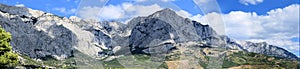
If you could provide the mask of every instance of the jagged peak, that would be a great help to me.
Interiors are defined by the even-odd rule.
[[[158,11],[155,13],[153,14],[166,13],[175,13],[175,11],[173,11],[173,10],[169,8],[164,8],[166,9],[163,9],[159,11]]]
[[[154,13],[149,16],[150,17],[155,17],[168,16],[175,16],[173,15],[178,16],[180,16],[176,14],[176,12],[169,8],[164,8],[166,9],[163,9]]]

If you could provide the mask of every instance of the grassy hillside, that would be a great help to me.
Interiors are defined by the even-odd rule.
[[[284,68],[285,69],[298,69],[300,68],[299,65],[299,61],[295,60],[291,60],[282,58],[278,58],[264,55],[260,54],[245,52],[240,51],[238,52],[234,52],[234,53],[227,56],[224,60],[223,67],[226,68],[235,67],[239,66],[243,68],[243,67],[246,68],[259,68],[268,69],[273,68],[278,69],[276,68],[280,69]]]
[[[240,69],[248,69],[246,68],[255,69],[295,69],[299,69],[299,61],[295,60],[286,59],[282,58],[278,58],[264,55],[260,54],[246,52],[240,51],[238,52],[234,52],[230,54],[227,55],[224,59],[222,67],[225,69],[231,68]],[[171,58],[170,60],[168,56],[165,61],[158,67],[161,68],[175,68],[179,66],[180,67],[186,67],[184,66],[190,67],[193,65],[188,63],[190,63],[190,62],[183,59],[177,58],[178,59]],[[144,55],[136,55],[132,56],[124,56],[120,58],[136,57],[135,58],[140,61],[133,64],[143,68],[143,66],[149,66],[149,63],[151,66],[151,63],[155,63],[156,62],[152,61],[149,60],[150,56]],[[115,59],[116,60],[108,61],[104,62],[105,66],[106,67],[111,68],[122,68],[123,66]],[[208,67],[208,62],[206,61],[200,60],[197,62],[199,62],[197,66],[193,67],[195,68],[198,69],[206,68],[207,65]],[[205,56],[205,60],[209,60],[210,58],[209,56]],[[180,55],[179,53],[178,55]],[[171,67],[168,67],[169,66]]]
[[[48,60],[40,61],[33,60],[28,57],[21,55],[22,59],[23,57],[23,62],[18,65],[20,66],[38,68],[50,68],[54,67],[57,68],[68,69],[81,68],[85,66],[88,67],[94,67],[100,64],[99,68],[116,68],[120,69],[127,68],[138,68],[136,69],[145,68],[151,68],[158,67],[159,69],[174,68],[181,68],[192,67],[198,69],[203,69],[207,68],[209,61],[211,58],[210,56],[204,56],[204,59],[198,59],[197,63],[193,63],[192,64],[190,60],[185,60],[185,58],[192,58],[194,57],[184,57],[184,58],[176,57],[174,58],[175,55],[178,56],[182,55],[178,53],[174,54],[176,55],[172,54],[172,59],[171,56],[167,56],[163,61],[157,61],[155,57],[154,58],[148,55],[141,55],[122,56],[117,59],[115,59],[108,61],[92,59],[91,57],[88,57],[83,54],[79,52],[77,52],[77,56],[73,57],[67,59],[62,61],[49,58]],[[277,58],[260,54],[246,52],[238,51],[240,52],[236,52],[228,53],[223,62],[222,68],[227,69],[248,69],[246,68],[253,69],[299,69],[299,61],[286,59],[282,58]],[[128,59],[135,59],[126,62],[122,61]],[[91,60],[92,61],[87,61],[87,60]]]
[[[108,60],[102,60],[93,58],[86,55],[78,51],[74,51],[74,56],[68,58],[64,60],[56,60],[50,57],[45,60],[41,61],[34,60],[26,56],[22,55],[19,56],[23,59],[21,59],[19,64],[17,66],[23,67],[40,68],[55,68],[66,69],[83,68],[87,69],[102,68],[119,68],[117,69],[130,68],[140,69],[147,68],[157,68],[162,69],[173,68],[186,69],[184,68],[204,69],[209,68],[213,66],[219,66],[224,69],[280,69],[299,69],[300,67],[300,62],[296,60],[292,60],[283,58],[278,58],[270,56],[248,52],[246,52],[235,50],[225,50],[217,48],[198,48],[198,46],[189,46],[184,48],[180,48],[177,50],[172,51],[172,52],[161,57],[154,57],[150,55],[139,54],[133,55],[124,55],[120,56],[116,59]],[[218,61],[222,64],[216,64],[212,65],[210,64],[211,60],[215,60],[217,58],[210,56],[216,53],[220,53],[222,52],[226,52],[224,58],[220,61]]]

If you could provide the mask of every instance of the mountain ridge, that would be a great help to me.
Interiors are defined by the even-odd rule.
[[[162,51],[164,53],[172,51],[177,43],[181,43],[189,41],[201,41],[208,45],[212,47],[217,47],[229,49],[235,49],[243,51],[265,54],[270,56],[281,57],[292,59],[299,59],[298,57],[284,49],[276,46],[270,45],[266,43],[256,43],[241,41],[237,42],[226,36],[222,36],[217,34],[209,25],[203,25],[197,22],[180,16],[170,9],[164,9],[146,17],[137,17],[130,20],[128,24],[124,24],[116,22],[97,22],[80,19],[74,17],[70,18],[60,17],[52,14],[30,9],[23,7],[18,7],[8,6],[0,4],[0,24],[4,29],[12,34],[13,39],[11,43],[14,51],[31,57],[32,58],[43,58],[49,56],[61,60],[73,56],[73,50],[78,50],[83,53],[96,58],[101,58],[104,56],[110,56],[116,52],[116,47],[127,48],[126,46],[129,46],[129,51],[134,52],[140,52],[148,54],[151,54],[149,47],[152,47],[160,51],[154,51],[154,53]],[[165,41],[167,41],[161,45],[152,45],[155,44],[159,44]],[[214,46],[212,45],[217,44]]]

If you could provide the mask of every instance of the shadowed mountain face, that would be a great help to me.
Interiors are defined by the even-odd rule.
[[[161,20],[152,18],[147,20],[143,23],[140,23],[135,26],[132,31],[130,36],[129,37],[129,45],[133,54],[138,53],[150,53],[148,49],[152,46],[157,46],[155,45],[151,45],[150,43],[156,40],[164,41],[172,39],[170,34],[176,34],[175,30],[172,27],[172,26],[165,22]],[[166,49],[164,50],[160,50],[163,51],[167,51],[170,49]],[[175,35],[174,37],[179,37]],[[159,47],[161,47],[160,45]]]
[[[134,18],[126,24],[117,22],[98,22],[90,20],[86,20],[75,17],[65,18],[56,16],[52,14],[26,8],[22,7],[15,7],[3,5],[0,5],[0,24],[4,29],[12,34],[12,40],[11,45],[13,46],[13,50],[21,54],[29,56],[32,58],[39,58],[52,57],[56,59],[64,59],[73,56],[73,51],[77,50],[85,54],[94,58],[100,58],[110,56],[118,52],[122,51],[122,53],[143,54],[165,54],[177,49],[176,45],[183,43],[193,42],[197,43],[201,43],[206,45],[212,48],[221,48],[229,50],[238,50],[248,52],[252,52],[261,54],[265,54],[271,56],[294,59],[298,59],[298,57],[291,53],[279,47],[265,43],[255,43],[243,41],[238,41],[231,39],[227,36],[219,35],[208,25],[202,25],[201,23],[179,16],[173,11],[170,9],[164,9],[146,17],[138,17]]]

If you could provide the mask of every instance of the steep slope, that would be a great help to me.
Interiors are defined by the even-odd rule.
[[[294,59],[298,59],[298,57],[284,49],[273,45],[268,45],[268,44],[264,42],[260,43],[254,43],[246,41],[236,41],[226,36],[218,35],[217,34],[212,28],[207,25],[202,25],[202,24],[195,21],[193,21],[189,19],[181,17],[175,13],[175,12],[170,9],[164,9],[162,10],[157,12],[147,17],[138,17],[131,20],[128,24],[129,29],[132,29],[131,34],[129,37],[129,47],[130,45],[132,51],[135,51],[137,48],[137,52],[140,52],[149,53],[149,51],[144,51],[152,47],[153,49],[155,47],[161,51],[169,51],[175,47],[174,44],[190,42],[203,42],[207,45],[211,47],[223,48],[228,50],[233,49],[241,50],[243,51],[269,55],[270,56],[280,57]],[[155,44],[165,43],[166,47],[162,46],[150,45],[148,44],[152,41],[157,41],[157,39],[163,42],[158,43]],[[163,41],[168,41],[166,42]]]
[[[12,47],[13,45],[13,50],[21,54],[28,56],[32,58],[44,59],[45,58],[53,58],[61,60],[62,59],[73,56],[73,52],[74,50],[78,50],[82,52],[91,56],[97,56],[99,51],[101,51],[101,49],[92,44],[94,39],[94,36],[92,32],[89,32],[82,29],[76,24],[74,23],[79,20],[74,18],[73,19],[69,19],[53,15],[54,14],[47,13],[40,11],[30,9],[23,7],[17,7],[2,5],[1,3],[0,8],[0,16],[1,20],[0,21],[0,25],[7,31],[11,33],[12,33],[12,37],[13,39],[11,43]]]
[[[186,18],[183,18],[179,16],[173,11],[170,9],[165,9],[160,11],[159,11],[147,17],[138,17],[133,19],[128,23],[129,27],[127,28],[132,29],[131,34],[129,37],[129,47],[130,45],[132,51],[136,51],[134,53],[144,52],[149,54],[150,50],[149,51],[150,48],[161,49],[158,51],[162,51],[166,52],[169,51],[175,47],[174,44],[179,43],[186,42],[199,41],[205,38],[217,35],[215,31],[210,27],[207,25],[202,25],[199,23]],[[162,41],[160,42],[154,43],[155,45],[153,45],[149,44],[153,41]],[[158,46],[156,45],[162,43],[164,44],[162,46]]]
[[[283,58],[288,58],[292,59],[299,60],[299,57],[298,57],[292,53],[284,49],[277,46],[267,44],[266,42],[255,43],[247,41],[239,41],[231,39],[227,37],[227,41],[226,41],[228,46],[230,49],[234,49],[243,51],[256,53],[263,54],[267,55],[272,56]]]
[[[29,9],[22,7],[15,7],[3,5],[0,5],[0,10],[1,10],[0,14],[1,22],[0,24],[4,29],[12,34],[12,38],[11,45],[13,46],[13,50],[21,54],[27,55],[33,58],[48,57],[53,57],[59,59],[67,57],[72,55],[72,46],[76,44],[74,43],[76,42],[71,39],[75,38],[74,33],[63,26],[59,24],[62,19],[55,16],[51,14]]]

